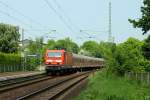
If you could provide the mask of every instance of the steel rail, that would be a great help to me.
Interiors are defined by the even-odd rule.
[[[53,77],[47,76],[46,78],[46,76],[42,78],[38,78],[33,80],[29,80],[24,82],[18,83],[11,85],[8,86],[3,88],[0,88],[0,93],[8,91],[14,89],[25,86],[34,84],[38,83],[42,81],[46,81],[47,80],[55,78]]]
[[[30,94],[24,95],[24,96],[17,98],[17,100],[25,100],[30,98],[41,93],[45,92],[46,91],[50,89],[57,87],[59,85],[74,79],[83,76],[83,75],[87,75],[92,72],[84,72],[85,73],[80,74],[67,79],[61,80],[60,82],[59,81],[53,84],[53,85],[49,85],[49,86],[40,89],[41,90],[35,91],[31,93]],[[75,82],[75,83],[78,83],[78,82]],[[54,96],[52,98],[54,98]],[[87,76],[86,76],[87,77]],[[56,95],[55,96],[56,96]]]
[[[44,73],[41,74],[33,75],[30,76],[20,77],[12,79],[11,79],[0,81],[0,88],[2,88],[6,87],[10,85],[18,84],[24,82],[37,79],[45,77],[47,75]]]
[[[58,97],[62,95],[64,94],[62,93],[64,93],[70,89],[74,86],[86,79],[88,76],[85,76],[76,81],[71,83],[70,81],[69,87],[68,85],[66,88],[65,88],[57,92],[55,93],[57,94],[55,94],[50,97],[49,96],[49,100],[54,100]],[[62,85],[64,85],[63,83]]]

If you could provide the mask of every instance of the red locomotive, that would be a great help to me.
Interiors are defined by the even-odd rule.
[[[49,73],[53,74],[58,73],[56,74],[61,73],[66,73],[70,72],[83,71],[87,70],[98,69],[104,66],[104,59],[100,58],[95,58],[81,55],[75,54],[68,52],[67,52],[64,50],[47,50],[44,57],[44,62],[46,66],[46,72]]]

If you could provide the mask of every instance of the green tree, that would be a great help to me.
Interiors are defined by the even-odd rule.
[[[46,46],[46,49],[54,49],[54,47],[56,43],[53,39],[49,40],[48,41],[48,42]]]
[[[142,17],[136,21],[137,20],[133,20],[129,19],[129,22],[132,23],[135,28],[138,27],[136,28],[141,28],[143,32],[143,34],[147,33],[150,29],[150,0],[144,0],[143,2],[144,6],[141,7]]]
[[[129,71],[140,72],[145,70],[143,63],[144,62],[144,58],[142,54],[142,48],[143,42],[140,41],[134,38],[129,38],[127,41],[118,45],[117,47],[116,62],[117,60],[119,67],[118,65],[117,70],[120,74],[124,74],[125,71]]]
[[[99,44],[97,42],[93,41],[86,41],[86,43],[85,41],[81,47],[81,53],[85,55],[89,56],[100,57],[98,58],[102,57],[101,53],[99,52],[100,48],[99,50]]]
[[[30,55],[31,54],[41,54],[42,53],[43,45],[43,38],[36,38],[36,40],[34,41],[30,40],[29,43],[29,45],[27,47]]]
[[[18,27],[6,24],[0,23],[0,51],[6,53],[13,53],[18,51],[18,50],[19,44],[18,46],[19,40],[19,36],[20,38],[19,32],[19,28]]]
[[[150,29],[150,0],[143,0],[143,4],[145,4],[141,7],[142,17],[141,18],[137,20],[133,20],[129,19],[129,22],[132,23],[135,28],[141,28],[143,32],[143,34],[146,34]],[[150,60],[150,34],[149,37],[143,42],[145,42],[143,46],[143,51],[145,58],[148,58],[146,59]]]
[[[46,43],[43,47],[42,53],[44,54],[47,49],[51,50],[56,48],[54,48],[54,47],[56,43],[55,40],[51,39],[49,39],[47,43],[47,45]]]
[[[39,64],[40,65],[42,63],[43,59],[43,54],[44,56],[43,51],[43,44],[44,46],[43,42],[43,38],[41,36],[40,38],[36,38],[35,41],[30,40],[29,43],[28,47],[27,45],[28,53],[29,54],[34,55],[38,55],[36,56],[35,56],[31,57],[33,56],[29,57],[27,55],[26,60],[26,69],[29,70],[36,70]]]
[[[116,68],[118,65],[118,64],[116,60],[116,52],[117,54],[116,49],[116,44],[115,43],[105,42],[100,42],[99,47],[99,51],[101,54],[103,59],[104,57],[105,61],[105,65],[107,69],[107,73],[110,74],[108,73],[116,72]]]
[[[63,49],[70,52],[77,53],[78,53],[79,49],[78,45],[74,42],[68,38],[64,38],[66,39],[56,41],[54,48],[59,50],[62,49]]]
[[[150,34],[149,37],[146,39],[145,39],[143,47],[143,51],[145,58],[148,58],[146,59],[150,60]]]

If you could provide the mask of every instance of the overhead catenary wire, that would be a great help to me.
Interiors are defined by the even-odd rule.
[[[22,24],[24,27],[24,25],[28,27],[23,29],[23,30],[28,32],[32,32],[31,31],[34,33],[33,31],[37,31],[40,32],[38,31],[43,32],[45,33],[45,31],[49,31],[51,29],[47,29],[43,28],[44,29],[40,28],[36,28],[36,30],[31,24],[26,22],[26,20],[22,20],[22,19],[17,17],[10,13],[2,10],[0,10],[0,13],[12,19],[14,19],[12,20],[18,22],[18,25],[22,27]],[[25,15],[19,11],[10,6],[5,3],[1,1],[0,0],[0,4],[3,5],[3,6],[8,8],[9,9],[10,9],[17,14],[18,14],[24,17],[24,18],[29,20],[30,21],[36,23],[34,24],[39,23],[33,20],[29,17]],[[40,22],[39,25],[41,25]]]
[[[21,23],[22,24],[23,24],[29,27],[33,27],[28,24],[24,22],[16,17],[13,16],[8,13],[1,10],[0,9],[0,13],[8,17]]]
[[[70,18],[66,13],[58,2],[57,0],[53,0],[53,1],[56,6],[67,20],[68,22],[72,27],[72,28],[76,30],[76,32],[80,32],[80,28],[76,25],[73,23],[72,22]],[[78,36],[76,37],[79,38],[80,37],[80,39],[83,37]]]
[[[48,0],[44,0],[45,2],[52,11],[53,9],[53,11],[59,18],[63,23],[63,25],[64,23],[66,27],[73,33],[75,31],[71,28],[73,27],[70,27],[70,26],[63,17],[59,12],[58,14],[58,12],[52,5]]]
[[[37,25],[37,24],[43,27],[44,27],[42,24],[34,20],[30,17],[24,14],[18,10],[5,3],[1,1],[0,0],[0,4],[8,8],[12,11],[18,14],[23,17],[27,20]]]
[[[85,30],[81,30],[79,31],[84,31],[92,33],[94,32],[95,33],[100,33],[109,32],[107,31],[95,30],[91,30],[87,29]]]
[[[21,18],[16,17],[9,13],[4,11],[0,10],[0,13],[14,20],[19,23],[19,26],[21,30],[23,28],[24,31],[25,32],[31,32],[31,30],[33,35],[34,32],[33,31],[45,33],[46,30],[50,30],[51,29],[46,28],[48,29],[45,29],[45,26],[38,22],[39,21],[34,20],[30,17],[26,15],[17,9],[16,9],[4,2],[0,1],[0,4],[5,7],[12,11],[20,16],[21,16],[26,20],[19,19]],[[35,29],[35,28],[38,24],[39,27],[40,26],[41,26],[40,29],[38,28]],[[27,26],[27,28],[23,27],[25,28],[22,27],[22,25],[25,26],[23,25]],[[36,26],[34,26],[31,25],[32,22],[33,24],[37,25]],[[31,23],[27,23],[27,21],[31,22]],[[28,27],[28,30],[25,29],[27,29]]]
[[[58,2],[57,0],[53,0],[53,1],[59,10],[60,10],[67,20],[71,25],[73,27],[77,30],[79,31],[80,30],[76,24],[75,26],[74,22],[73,24],[70,18],[66,13]]]
[[[60,10],[67,20],[71,25],[74,29],[81,33],[81,30],[77,25],[73,24],[71,20],[67,14],[65,12],[61,6],[57,1],[58,0],[53,0],[53,1],[59,10]],[[91,38],[90,34],[86,32],[82,32],[83,33],[85,33],[85,37],[89,38],[90,36]],[[81,39],[83,37],[76,36]]]
[[[93,36],[91,36],[92,34],[90,34],[90,33],[102,33],[107,31],[99,31],[99,30],[97,30],[96,31],[95,30],[93,31],[93,30],[83,30],[81,31],[81,29],[76,25],[74,23],[72,23],[72,21],[71,21],[70,17],[65,12],[57,0],[53,0],[53,1],[57,7],[65,17],[67,20],[69,22],[74,29],[78,30],[81,33],[82,32],[82,33],[85,33],[85,37],[88,37],[89,38],[89,37],[93,37]],[[89,32],[91,32],[89,33]],[[79,36],[78,37],[79,37]],[[81,38],[81,37],[80,38]]]

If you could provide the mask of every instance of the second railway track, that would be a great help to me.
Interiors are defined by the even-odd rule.
[[[0,81],[0,88],[8,87],[8,86],[21,83],[26,82],[31,80],[35,80],[41,78],[46,77],[46,74],[45,73],[41,73],[41,74],[32,75],[23,77],[14,78]]]
[[[62,92],[66,91],[71,87],[76,84],[88,77],[88,76],[90,72],[80,72],[82,73],[77,73],[69,75],[57,77],[52,77],[48,76],[46,77],[31,81],[22,83],[20,84],[16,84],[13,86],[7,87],[6,89],[4,88],[0,90],[0,100],[29,100],[46,100],[50,99],[51,100],[55,100],[58,96],[62,94]]]

